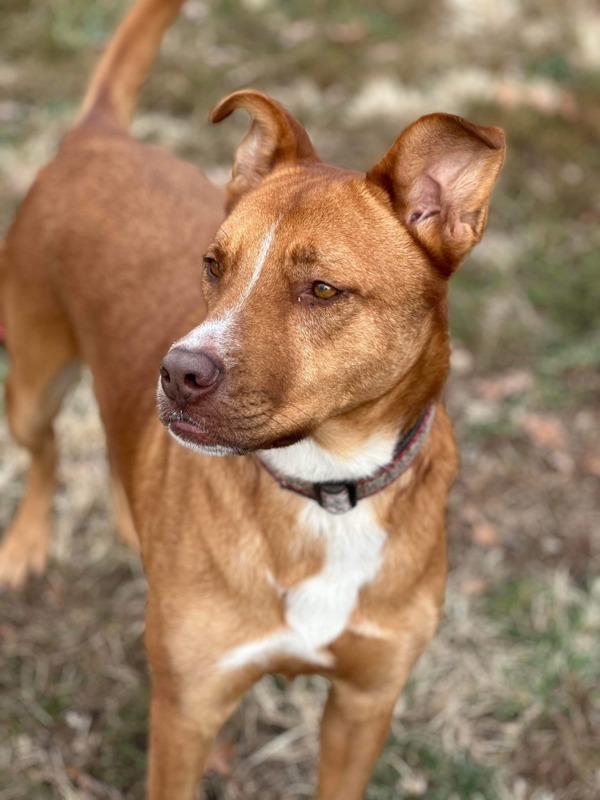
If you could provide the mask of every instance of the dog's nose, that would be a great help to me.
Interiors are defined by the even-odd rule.
[[[168,398],[175,402],[182,408],[186,405],[195,402],[215,389],[223,375],[223,366],[214,356],[202,351],[193,351],[182,348],[173,348],[165,357],[160,368],[161,384],[164,391]]]

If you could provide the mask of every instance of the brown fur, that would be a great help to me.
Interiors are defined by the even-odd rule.
[[[214,735],[247,688],[266,671],[316,672],[316,665],[282,652],[230,671],[219,668],[219,659],[233,647],[260,640],[286,625],[282,594],[323,568],[324,542],[306,532],[301,517],[307,501],[279,487],[251,453],[310,435],[323,449],[349,460],[374,432],[393,436],[408,428],[432,400],[438,407],[433,427],[416,461],[403,476],[366,503],[386,538],[383,563],[374,581],[364,586],[344,632],[328,645],[332,691],[324,714],[318,800],[359,800],[387,732],[392,709],[410,669],[435,630],[443,600],[446,573],[444,508],[457,463],[451,426],[439,400],[448,366],[446,279],[484,231],[488,197],[504,156],[501,132],[441,114],[423,118],[405,131],[382,161],[365,176],[321,164],[302,126],[274,101],[256,92],[236,92],[213,112],[216,122],[241,106],[253,114],[253,127],[237,153],[225,222],[225,194],[192,168],[158,149],[133,141],[124,129],[155,48],[181,2],[140,0],[117,34],[89,87],[80,124],[67,136],[55,160],[40,173],[6,238],[2,303],[11,368],[8,384],[8,415],[13,436],[31,451],[32,464],[26,496],[0,551],[0,582],[14,587],[45,567],[55,455],[52,420],[81,360],[90,365],[107,438],[124,536],[137,530],[149,588],[146,645],[153,672],[149,790],[150,800],[191,800]],[[199,324],[205,315],[201,276],[211,321],[245,294],[266,230],[277,224],[277,232],[259,281],[236,315],[233,343],[211,342],[225,369],[220,386],[184,408],[188,428],[179,438],[201,445],[214,442],[244,456],[207,457],[181,448],[156,419],[154,398],[159,361],[173,340]],[[160,392],[161,420],[176,433],[183,407]],[[340,290],[332,301],[316,300],[311,286],[321,280]],[[221,266],[221,276],[213,281],[201,264],[205,252]]]

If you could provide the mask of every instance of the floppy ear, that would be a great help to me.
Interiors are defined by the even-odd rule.
[[[245,193],[259,184],[264,177],[280,165],[304,161],[319,161],[318,157],[303,126],[277,102],[256,90],[242,90],[229,95],[216,106],[211,113],[211,122],[218,123],[227,117],[237,108],[244,108],[252,116],[252,126],[238,147],[232,171],[232,179],[227,188],[232,206]]]
[[[404,131],[381,161],[367,173],[367,181],[384,190],[397,214],[409,230],[445,271],[451,272],[482,236],[486,222],[489,196],[504,160],[505,147],[503,131],[498,128],[477,126],[459,117],[440,113],[422,117]]]

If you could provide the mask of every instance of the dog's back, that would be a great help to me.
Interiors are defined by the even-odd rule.
[[[222,218],[223,196],[199,171],[158,148],[142,144],[121,133],[87,126],[70,132],[54,161],[43,170],[15,221],[7,240],[7,319],[9,352],[13,338],[26,338],[24,309],[15,307],[16,294],[30,305],[37,324],[51,315],[53,324],[58,316],[77,331],[76,352],[99,378],[108,370],[130,377],[112,390],[109,375],[97,381],[101,407],[107,406],[105,418],[131,413],[130,402],[138,407],[134,419],[154,413],[153,390],[160,358],[172,340],[189,325],[202,319],[204,305],[200,288],[199,270],[204,250]]]
[[[54,160],[42,170],[20,207],[0,251],[0,320],[4,326],[11,367],[7,383],[7,413],[12,436],[31,452],[34,492],[28,492],[0,550],[0,584],[21,585],[29,572],[41,570],[46,559],[49,511],[54,481],[55,449],[52,422],[66,393],[76,379],[80,362],[90,365],[108,441],[111,463],[126,481],[144,429],[149,426],[165,437],[154,413],[154,391],[160,359],[172,340],[202,319],[204,308],[199,274],[203,253],[224,215],[225,194],[193,167],[159,148],[135,141],[127,132],[139,90],[165,30],[182,5],[181,0],[143,0],[134,7],[117,32],[93,76],[76,126],[66,135]]]

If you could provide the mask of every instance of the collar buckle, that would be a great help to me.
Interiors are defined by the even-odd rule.
[[[330,513],[335,514],[341,514],[347,512],[356,506],[357,502],[357,496],[356,485],[353,483],[335,482],[337,483],[315,483],[314,487],[316,499],[320,506]]]

